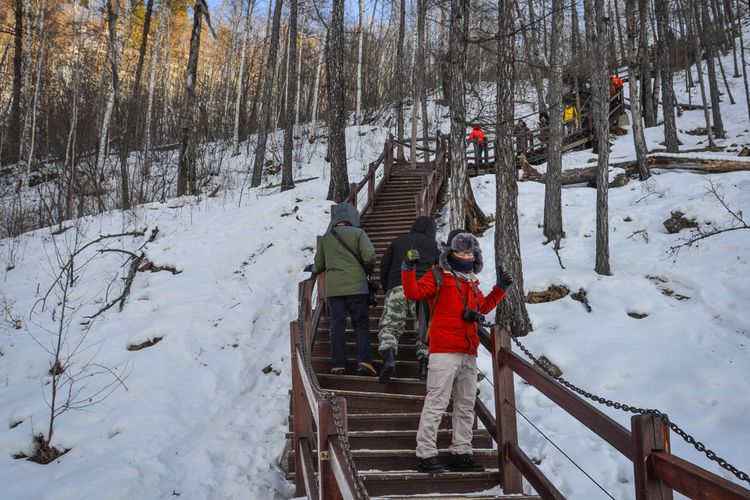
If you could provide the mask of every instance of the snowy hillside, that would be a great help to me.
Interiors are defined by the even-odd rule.
[[[219,191],[218,197],[185,198],[87,218],[58,235],[54,226],[0,242],[3,274],[0,283],[0,476],[3,499],[249,498],[254,499],[288,498],[294,493],[279,465],[286,440],[290,380],[288,324],[296,317],[297,283],[307,275],[301,269],[313,259],[315,239],[329,221],[328,183],[323,144],[305,145],[297,179],[318,177],[281,194],[274,188]],[[745,422],[750,411],[750,230],[720,233],[676,254],[669,251],[691,233],[667,234],[662,222],[677,210],[705,228],[727,228],[739,223],[723,205],[740,215],[750,211],[750,172],[711,175],[655,170],[653,179],[610,190],[610,248],[613,277],[594,274],[595,189],[570,186],[563,190],[563,217],[566,235],[560,255],[564,270],[551,247],[542,245],[544,185],[530,181],[519,184],[519,211],[525,292],[546,290],[552,283],[586,291],[592,311],[570,298],[527,306],[535,331],[522,341],[532,352],[556,362],[568,380],[601,396],[641,407],[659,408],[689,433],[742,470],[750,471],[750,430]],[[76,385],[82,406],[104,386],[117,389],[101,402],[59,415],[52,444],[70,451],[46,467],[13,456],[32,453],[33,435],[47,430],[51,354],[62,308],[57,294],[39,304],[70,251],[101,236],[143,230],[143,236],[112,238],[88,248],[76,260],[75,280],[70,291],[64,353],[77,353],[71,361],[86,374]],[[517,381],[517,408],[617,499],[633,498],[632,464],[527,385]],[[520,444],[569,498],[608,498],[605,494],[519,416]],[[350,180],[360,180],[367,164],[378,156],[388,129],[374,126],[347,129]],[[750,142],[745,104],[724,105],[727,153],[690,153],[729,159]],[[142,246],[148,260],[165,271],[137,273],[121,312],[117,305],[91,320],[86,320],[119,295],[129,254],[104,249],[134,252]],[[701,149],[703,137],[685,133],[702,125],[702,111],[687,111],[677,120],[683,149]],[[493,175],[472,179],[476,199],[487,214],[495,211]],[[733,479],[674,434],[672,446],[677,455]],[[485,285],[494,281],[493,227],[480,239],[487,260],[481,279]],[[611,162],[634,158],[630,134],[615,139]],[[585,150],[564,156],[565,168],[583,166],[594,155]],[[661,126],[646,130],[650,150],[663,141]],[[232,158],[226,169],[241,177],[247,157]],[[629,428],[629,414],[601,407],[614,419]],[[493,408],[490,385],[482,381],[481,396]],[[489,373],[490,355],[480,354],[480,368]],[[446,234],[447,206],[443,212],[441,234]],[[432,116],[443,117],[445,110],[431,106]],[[739,96],[742,79],[732,80]]]

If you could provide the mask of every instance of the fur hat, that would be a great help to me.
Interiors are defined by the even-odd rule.
[[[448,259],[449,254],[453,251],[472,251],[474,254],[474,260],[473,273],[479,273],[483,269],[483,263],[482,252],[478,240],[472,234],[465,230],[457,229],[449,233],[447,242],[440,244],[441,253],[439,259],[439,264],[444,270],[453,271]]]

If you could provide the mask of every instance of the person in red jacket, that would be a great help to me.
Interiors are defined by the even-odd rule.
[[[483,151],[486,145],[486,138],[484,133],[480,125],[474,124],[468,137],[468,141],[474,143],[475,161],[475,166],[480,167],[483,163]]]
[[[447,467],[455,471],[482,471],[484,466],[473,461],[472,431],[477,384],[477,372],[476,359],[479,342],[477,327],[483,315],[493,310],[502,298],[513,281],[510,275],[498,266],[498,283],[486,297],[481,291],[476,274],[481,271],[483,264],[481,248],[477,239],[465,230],[455,230],[450,233],[446,244],[441,245],[439,263],[432,272],[427,272],[417,282],[415,266],[419,261],[419,254],[413,250],[408,251],[402,265],[402,284],[405,298],[415,301],[427,300],[431,307],[431,318],[428,331],[429,345],[429,366],[425,401],[421,415],[417,439],[418,470],[433,473],[444,472],[444,467],[437,459],[438,451],[436,441],[438,428],[452,395],[453,403],[453,435]]]

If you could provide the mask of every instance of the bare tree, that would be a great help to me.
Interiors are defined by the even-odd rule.
[[[261,109],[259,113],[260,117],[254,161],[251,186],[256,187],[260,186],[265,159],[266,147],[271,115],[271,102],[279,42],[280,22],[283,0],[276,0],[275,4],[266,65],[266,74],[262,99],[260,103]]]
[[[240,65],[238,79],[237,93],[235,103],[235,107],[233,131],[233,145],[232,156],[239,155],[239,135],[240,116],[244,95],[243,93],[244,87],[243,83],[247,61],[247,51],[248,41],[250,33],[253,13],[255,4],[255,0],[248,0],[248,11],[245,15],[241,53]]]
[[[451,0],[450,5],[449,53],[451,73],[450,82],[450,118],[451,122],[450,141],[450,163],[451,169],[450,190],[451,206],[449,219],[451,229],[466,229],[466,204],[465,200],[467,189],[468,170],[465,139],[466,127],[465,83],[469,5],[469,0]]]
[[[609,103],[606,44],[608,27],[605,15],[603,0],[585,0],[584,4],[586,31],[588,40],[589,58],[592,63],[591,79],[593,100],[593,115],[596,139],[598,143],[596,218],[596,260],[595,271],[600,274],[610,275],[608,235],[608,178],[609,156]]]
[[[626,0],[625,8],[626,10],[626,26],[627,34],[626,49],[628,68],[628,82],[630,93],[630,106],[634,145],[640,180],[645,180],[649,178],[650,174],[647,157],[648,151],[646,146],[641,113],[641,102],[638,93],[638,86],[637,82],[638,70],[638,58],[635,41],[636,41],[638,28],[635,17],[635,4],[636,0]]]
[[[298,0],[290,0],[289,39],[287,70],[285,121],[284,143],[283,150],[283,162],[281,188],[282,191],[288,190],[294,188],[294,184],[292,166],[292,160],[296,106],[295,94],[297,90],[293,84],[296,80],[297,64],[297,6]]]
[[[670,18],[669,11],[669,0],[655,0],[655,10],[657,19],[658,35],[658,52],[660,60],[662,91],[663,96],[662,105],[664,120],[664,127],[665,143],[667,152],[674,153],[678,152],[679,148],[679,142],[677,137],[675,113],[675,98],[673,84],[673,72],[671,61],[671,54],[669,38],[673,35],[669,23]]]
[[[331,8],[326,51],[327,67],[328,99],[328,126],[331,172],[328,195],[327,199],[337,202],[345,201],[349,193],[345,131],[346,127],[344,55],[345,51],[344,28],[344,0],[333,0]]]
[[[716,138],[723,138],[725,133],[721,114],[718,84],[716,74],[715,63],[716,37],[714,33],[714,27],[709,16],[708,9],[708,5],[706,1],[694,0],[696,7],[696,25],[700,26],[699,31],[702,44],[705,50],[706,62],[711,100],[711,108],[713,120],[713,133]],[[700,21],[698,21],[698,8],[700,8]]]
[[[564,237],[561,206],[562,146],[563,135],[562,124],[563,111],[561,86],[562,82],[562,36],[564,9],[563,0],[552,0],[551,62],[550,67],[548,103],[549,103],[550,118],[548,152],[548,165],[545,183],[545,196],[543,232],[548,241],[554,241],[556,248],[559,248],[559,240]]]
[[[510,125],[514,120],[514,64],[515,30],[513,20],[513,5],[509,0],[498,0],[497,60],[496,77],[497,92],[496,97],[496,163],[495,167],[496,189],[496,225],[494,241],[495,262],[513,275],[514,282],[508,293],[498,306],[497,313],[497,322],[505,326],[513,336],[523,336],[531,332],[531,325],[523,298],[523,272],[521,259],[517,201],[518,193],[514,148]],[[506,493],[513,493],[506,488]]]
[[[405,87],[404,83],[405,77],[405,70],[404,66],[405,62],[404,48],[406,8],[406,0],[399,0],[399,23],[396,58],[396,71],[395,80],[397,91],[396,113],[397,127],[396,137],[399,141],[403,141],[404,137],[404,109]],[[399,145],[397,151],[397,156],[399,161],[404,161],[404,152],[403,147]]]
[[[185,95],[181,112],[180,123],[181,132],[177,186],[177,195],[181,196],[187,193],[197,194],[196,155],[195,141],[192,136],[193,134],[196,99],[195,87],[200,47],[200,40],[203,18],[205,18],[209,28],[213,34],[206,0],[196,0],[194,8],[193,25],[190,42],[190,48],[185,78]]]

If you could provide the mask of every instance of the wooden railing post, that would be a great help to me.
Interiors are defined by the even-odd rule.
[[[368,183],[368,206],[367,213],[372,213],[374,209],[375,185],[375,169],[371,167],[369,172]]]
[[[503,327],[495,326],[492,331],[493,361],[493,376],[495,383],[495,390],[494,394],[497,425],[498,459],[499,463],[501,486],[506,494],[522,493],[522,477],[520,472],[510,460],[509,447],[511,443],[517,445],[518,440],[515,410],[515,396],[512,370],[503,363],[502,350],[511,350],[511,341],[508,333]]]
[[[334,415],[331,400],[324,399],[319,401],[318,406],[319,423],[317,437],[318,467],[318,479],[320,500],[343,500],[330,461],[330,452],[328,444],[328,436],[337,434],[334,421]]]
[[[662,451],[669,452],[670,448],[668,423],[663,419],[654,414],[642,414],[631,417],[631,424],[633,448],[633,458],[635,485],[635,494],[636,500],[670,500],[674,497],[672,490],[662,483],[654,473],[653,466],[649,457],[653,451]]]
[[[356,210],[357,207],[357,184],[355,183],[350,183],[349,192],[349,202],[353,205]]]
[[[292,321],[290,325],[290,333],[292,360],[292,386],[293,436],[293,449],[295,453],[295,496],[300,497],[311,492],[306,492],[302,459],[302,451],[300,443],[301,438],[305,446],[309,446],[313,441],[314,436],[312,426],[312,419],[309,413],[309,404],[298,368],[296,343],[299,335],[299,326],[297,321]],[[311,474],[315,471],[307,471]]]

